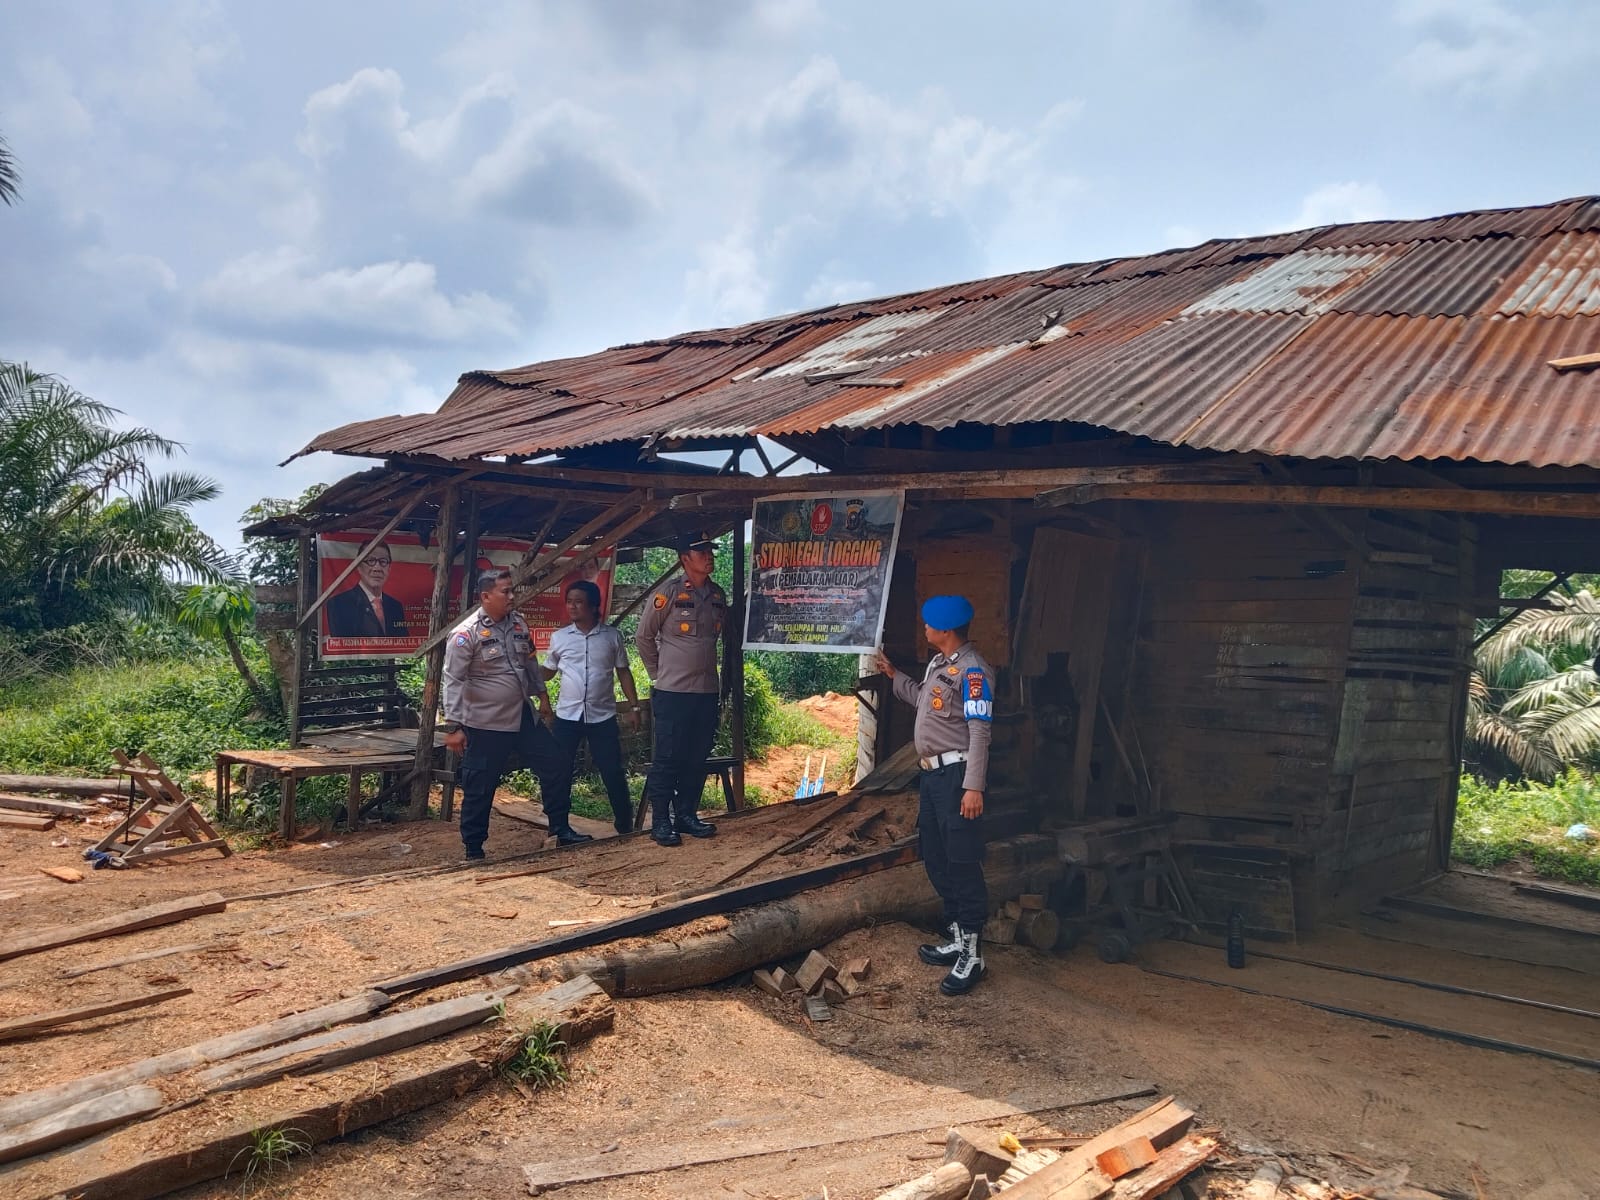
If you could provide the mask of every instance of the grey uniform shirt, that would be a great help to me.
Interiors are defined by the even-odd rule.
[[[513,732],[521,727],[523,706],[530,697],[546,695],[542,679],[538,673],[531,632],[524,618],[514,610],[498,623],[491,620],[479,607],[455,626],[446,642],[441,709],[444,720],[473,728]]]
[[[694,588],[682,574],[652,593],[637,628],[636,645],[655,689],[667,691],[716,694],[719,690],[717,641],[727,614],[727,598],[722,588],[709,578],[703,586]]]
[[[965,642],[949,657],[935,653],[920,684],[899,670],[891,679],[895,697],[916,707],[913,741],[919,757],[929,757],[951,751],[964,751],[968,754],[963,787],[968,790],[985,791],[993,715],[993,671],[971,642]]]
[[[555,709],[557,716],[565,720],[599,723],[615,718],[617,710],[615,695],[618,671],[630,668],[623,634],[604,622],[599,622],[586,634],[573,623],[556,630],[543,663],[546,668],[559,674],[561,686]]]

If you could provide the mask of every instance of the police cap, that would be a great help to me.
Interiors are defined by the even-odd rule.
[[[949,631],[968,625],[973,619],[974,611],[970,602],[964,596],[954,595],[933,596],[924,602],[921,611],[922,620],[928,627],[940,631]]]
[[[716,542],[714,537],[704,530],[695,530],[680,534],[676,540],[676,549],[680,552],[686,552],[699,549],[715,551],[716,547]]]

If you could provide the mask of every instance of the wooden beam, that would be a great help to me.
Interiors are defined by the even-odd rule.
[[[340,573],[307,608],[300,616],[296,624],[297,629],[302,628],[316,615],[327,601],[356,569],[359,564],[379,545],[432,493],[431,488],[418,493],[367,542]]]
[[[0,944],[0,962],[27,954],[176,922],[198,915],[223,911],[227,903],[221,894],[213,892],[173,900],[73,925],[59,926],[14,936]]]
[[[1258,468],[1250,461],[1004,469],[952,472],[935,468],[916,472],[887,472],[870,474],[820,473],[779,477],[612,470],[544,464],[493,464],[492,471],[543,483],[621,485],[670,493],[719,492],[754,495],[775,493],[897,488],[915,490],[949,486],[1047,489],[1088,484],[1173,481],[1194,482],[1248,481],[1261,478]]]
[[[729,697],[730,749],[733,760],[732,775],[732,809],[736,811],[745,805],[745,769],[746,747],[745,708],[745,665],[743,637],[747,599],[746,572],[746,552],[744,522],[735,523],[732,532],[732,563],[733,603],[727,617],[730,628],[724,628],[722,633],[725,656],[725,672],[729,677],[723,685],[724,693]]]
[[[51,792],[92,797],[104,794],[115,794],[123,786],[120,779],[95,779],[68,777],[3,774],[0,778],[0,789],[16,792]]]
[[[0,1100],[0,1129],[28,1122],[116,1087],[167,1076],[319,1030],[364,1017],[387,1006],[390,999],[382,993],[367,990],[358,995],[252,1027],[220,1035],[152,1057]]]
[[[182,987],[150,993],[146,995],[120,1000],[59,1010],[0,1020],[0,1041],[16,1040],[62,1025],[162,1003],[168,1000],[191,994],[193,989]]]
[[[69,1108],[50,1114],[24,1125],[0,1131],[0,1164],[31,1156],[86,1138],[96,1133],[157,1112],[164,1106],[165,1100],[159,1089],[146,1085],[137,1085],[87,1099]]]
[[[431,767],[434,750],[434,735],[444,659],[443,641],[450,627],[446,619],[449,608],[449,575],[455,548],[455,522],[460,496],[459,488],[452,486],[446,489],[441,509],[434,583],[430,605],[428,646],[424,685],[419,708],[419,727],[413,765],[409,816],[412,821],[426,817],[431,779]]]
[[[1547,365],[1559,372],[1565,372],[1600,367],[1600,352],[1561,358],[1548,361]]]
[[[1136,500],[1178,503],[1346,507],[1560,517],[1600,518],[1600,493],[1519,492],[1460,488],[1394,488],[1365,486],[1177,483],[1110,483],[1078,486],[1041,494],[1035,502],[1046,507],[1093,503],[1108,500]],[[946,478],[959,482],[959,473]]]

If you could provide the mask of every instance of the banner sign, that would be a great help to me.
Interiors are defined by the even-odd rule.
[[[838,496],[788,495],[759,499],[754,503],[744,645],[750,649],[819,652],[872,652],[880,641],[903,504],[903,492],[852,492]]]
[[[323,659],[405,658],[414,654],[426,640],[437,556],[437,547],[423,547],[416,534],[395,532],[369,554],[319,612],[319,652]],[[564,597],[568,585],[585,578],[600,587],[602,620],[609,610],[614,554],[609,552],[566,574],[550,589],[528,599],[519,607],[531,626],[537,649],[547,650],[553,631],[568,622]],[[331,583],[376,532],[352,530],[317,535],[318,579]],[[473,573],[495,566],[514,568],[528,551],[530,543],[510,539],[481,538]],[[463,587],[463,566],[453,565],[449,582],[450,612],[457,611]],[[576,559],[580,550],[567,551],[565,558]]]

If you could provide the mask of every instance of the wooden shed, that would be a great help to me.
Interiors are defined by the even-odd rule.
[[[283,535],[354,519],[380,523],[431,488],[407,519],[444,525],[451,554],[490,528],[569,545],[658,543],[687,523],[739,527],[754,496],[808,489],[905,488],[908,505],[884,642],[899,661],[923,658],[915,605],[928,593],[963,590],[979,610],[973,636],[1001,675],[995,795],[1037,827],[1070,827],[1117,818],[1161,818],[1180,849],[1194,898],[1212,922],[1238,908],[1256,931],[1291,935],[1331,911],[1438,872],[1448,861],[1475,621],[1503,611],[1498,582],[1503,568],[1600,569],[1600,198],[1583,197],[1546,206],[1322,228],[1013,275],[696,333],[508,370],[468,372],[438,413],[366,421],[322,434],[305,448],[384,460],[325,496],[316,510],[261,529]],[[871,755],[881,758],[908,740],[909,716],[866,679]],[[724,454],[720,468],[672,456]],[[812,474],[774,461],[776,445]]]

